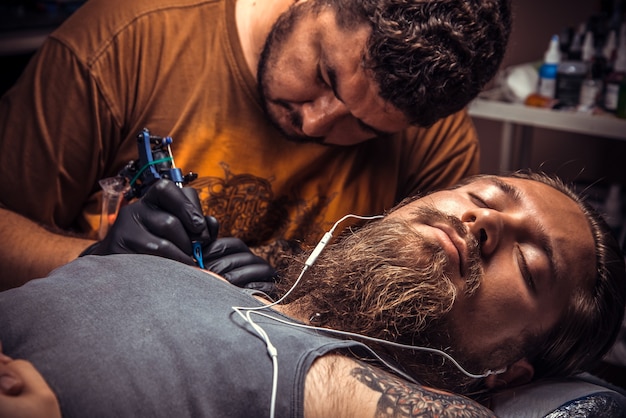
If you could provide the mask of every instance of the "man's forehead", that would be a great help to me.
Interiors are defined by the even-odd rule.
[[[534,194],[536,190],[541,190],[541,194],[557,195],[570,201],[572,204],[577,206],[576,202],[559,190],[550,185],[535,179],[492,175],[477,175],[463,180],[456,185],[446,189],[450,191],[472,189],[485,189],[494,188],[500,190],[506,195],[515,200],[521,200],[524,196]]]
[[[427,193],[419,194],[403,199],[398,206],[398,208],[417,206],[423,203],[431,197],[434,196],[440,199],[447,200],[453,199],[458,195],[465,194],[467,189],[484,189],[490,187],[505,188],[509,187],[503,179],[504,178],[493,175],[479,175],[477,176],[469,177],[459,182],[454,185],[444,189],[434,190],[428,191]]]
[[[503,185],[508,183],[507,181],[509,177],[498,176],[494,175],[487,175],[483,174],[467,178],[461,181],[456,185],[449,188],[451,190],[453,190],[464,187],[474,187],[479,186],[486,187],[492,185],[503,187]],[[520,179],[522,183],[531,181],[532,180],[526,179]]]

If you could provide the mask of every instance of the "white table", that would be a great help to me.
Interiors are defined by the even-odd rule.
[[[521,167],[529,167],[532,135],[532,128],[537,127],[626,141],[626,119],[620,119],[612,115],[594,115],[578,112],[553,110],[526,106],[521,104],[478,98],[469,105],[469,113],[472,117],[498,121],[502,122],[501,147],[499,167],[501,173],[505,173]]]

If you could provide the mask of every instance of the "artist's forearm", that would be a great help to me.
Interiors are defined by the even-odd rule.
[[[0,236],[2,240],[0,247],[0,290],[5,290],[9,288],[18,286],[32,279],[43,277],[55,268],[74,259],[88,246],[94,241],[61,235],[51,232],[22,216],[8,210],[0,208]]]

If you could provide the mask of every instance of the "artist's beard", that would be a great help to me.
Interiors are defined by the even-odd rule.
[[[298,21],[307,11],[309,5],[299,4],[295,4],[280,16],[274,24],[266,40],[261,53],[257,70],[258,90],[264,110],[270,121],[288,140],[299,143],[316,143],[320,144],[324,142],[324,137],[313,137],[305,135],[301,135],[294,132],[293,128],[301,131],[303,122],[302,115],[292,106],[288,103],[282,104],[288,109],[290,126],[283,126],[279,121],[279,117],[275,109],[278,105],[270,102],[267,98],[267,92],[272,81],[275,76],[281,77],[276,72],[274,65],[278,55],[280,54],[282,45],[289,37],[293,35],[294,29]]]
[[[406,222],[387,218],[381,221],[373,222],[354,232],[346,235],[328,247],[304,276],[301,283],[292,291],[290,301],[298,297],[297,305],[301,312],[311,316],[311,324],[355,333],[408,345],[441,349],[452,355],[463,367],[476,374],[484,372],[486,365],[495,359],[465,353],[447,316],[453,306],[458,290],[446,273],[447,255],[438,243],[429,241]],[[383,345],[366,342],[369,346],[402,364],[406,371],[424,384],[468,394],[481,386],[481,381],[462,375],[453,364],[439,355],[432,355],[413,350],[400,350]],[[410,221],[428,224],[445,222],[458,230],[459,235],[466,238],[469,250],[468,267],[469,272],[463,291],[470,297],[480,285],[482,273],[478,243],[457,218],[450,217],[432,208],[420,208]],[[301,263],[290,263],[290,272],[282,275],[295,280],[301,269]],[[289,279],[280,285],[284,291],[289,287]]]

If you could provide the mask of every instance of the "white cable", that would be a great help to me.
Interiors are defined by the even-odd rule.
[[[345,220],[351,217],[363,220],[371,220],[385,217],[383,215],[367,216],[348,214],[337,221],[329,231],[325,233],[305,262],[304,266],[297,279],[290,289],[279,299],[267,305],[256,307],[232,307],[233,309],[252,310],[256,310],[267,309],[280,303],[287,298],[288,295],[295,289],[310,266],[312,266],[321,252],[331,239],[337,226]]]
[[[370,220],[384,217],[383,215],[367,216],[348,214],[338,220],[328,232],[324,234],[322,238],[305,262],[303,268],[296,281],[288,291],[279,299],[269,304],[257,307],[242,307],[234,306],[231,308],[242,317],[244,321],[250,324],[260,337],[266,344],[268,353],[272,359],[273,369],[272,390],[270,408],[270,417],[274,418],[277,393],[278,367],[278,352],[271,342],[268,336],[261,326],[255,323],[250,316],[251,312],[263,309],[267,309],[280,303],[294,290],[301,280],[308,268],[313,265],[315,261],[324,248],[332,238],[334,232],[338,225],[347,219],[351,217],[364,220]],[[245,316],[241,311],[246,311]]]
[[[350,332],[333,329],[329,328],[319,327],[303,324],[293,322],[261,312],[250,312],[276,321],[284,324],[306,329],[322,331],[330,333],[369,341],[387,345],[398,348],[412,350],[429,352],[440,355],[452,362],[454,366],[458,368],[462,373],[471,378],[483,378],[495,374],[500,374],[507,370],[506,368],[495,370],[497,371],[488,370],[482,374],[475,374],[470,372],[465,369],[449,354],[441,350],[429,347],[408,345]],[[414,379],[405,375],[407,379],[416,383]]]
[[[278,351],[263,328],[253,321],[250,316],[251,312],[248,308],[242,307],[232,307],[234,311],[238,313],[243,319],[246,322],[255,330],[261,339],[265,342],[268,354],[272,360],[272,371],[273,369],[272,384],[270,406],[270,417],[275,418],[275,408],[277,392],[278,370]],[[245,316],[241,311],[242,309],[246,311]]]

